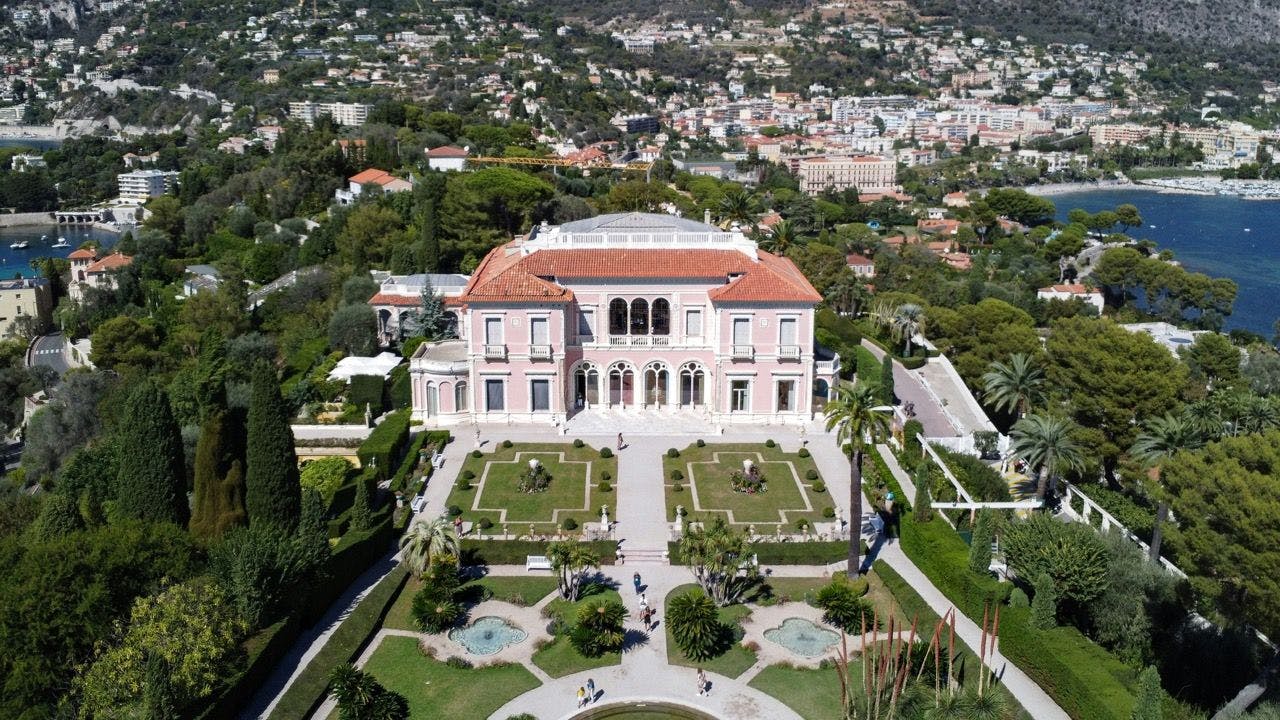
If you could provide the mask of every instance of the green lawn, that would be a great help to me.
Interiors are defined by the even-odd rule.
[[[824,521],[823,508],[834,505],[827,491],[817,492],[814,488],[816,481],[807,480],[808,471],[818,472],[812,458],[801,458],[798,454],[785,452],[778,447],[768,448],[762,443],[708,443],[705,447],[689,446],[681,450],[678,458],[663,457],[664,476],[668,518],[674,520],[676,506],[682,504],[691,517],[700,518],[719,515],[739,525],[754,524],[758,533],[772,533],[781,525],[785,531],[795,531],[796,521],[803,517],[812,523]],[[742,471],[743,459],[750,459],[759,466],[767,481],[767,492],[752,495],[734,491],[728,478],[734,470]],[[677,493],[672,477],[672,470],[679,470],[685,477],[678,483],[684,488]]]
[[[840,720],[844,717],[840,710],[840,688],[837,672],[834,668],[824,669],[802,669],[781,665],[773,665],[762,670],[748,685],[776,698],[807,720]]]
[[[403,695],[408,701],[411,718],[439,717],[454,720],[485,720],[506,702],[540,685],[536,677],[521,665],[494,666],[468,669],[456,669],[421,654],[416,639],[408,637],[387,636],[372,654],[364,669],[374,675],[382,685]]]
[[[747,606],[738,604],[719,609],[719,620],[735,628],[735,642],[724,654],[704,662],[696,662],[686,657],[677,646],[668,626],[666,630],[668,664],[689,667],[697,667],[731,678],[736,678],[756,663],[756,653],[740,645],[741,633],[740,629],[741,621],[751,613]],[[686,584],[675,588],[665,597],[664,604],[669,606],[671,597],[698,589],[696,584]]]
[[[568,634],[574,625],[577,609],[584,603],[594,600],[613,600],[621,602],[621,598],[617,590],[592,588],[587,591],[591,593],[576,603],[557,598],[548,604],[547,611],[550,615],[563,621],[568,627],[565,632],[555,637],[552,643],[536,651],[532,658],[533,663],[549,675],[556,678],[591,669],[621,664],[621,653],[607,653],[597,658],[589,658],[582,655],[570,643]]]
[[[557,589],[557,580],[553,577],[490,576],[468,582],[459,589],[459,597],[471,603],[478,601],[480,588],[487,588],[492,599],[530,607]],[[389,610],[383,623],[383,627],[395,629],[418,631],[411,613],[413,598],[421,587],[421,582],[411,578],[395,602]]]
[[[616,492],[603,493],[597,488],[605,473],[615,482],[617,477],[617,458],[600,458],[598,450],[587,446],[578,449],[567,443],[516,443],[505,449],[499,442],[492,451],[477,458],[468,455],[459,471],[459,476],[468,471],[474,473],[471,490],[460,490],[456,478],[446,504],[461,507],[464,519],[476,521],[487,518],[496,526],[490,532],[500,532],[505,522],[513,535],[527,534],[531,523],[540,534],[552,532],[570,516],[581,525],[598,517],[600,504],[610,505],[610,514],[616,517]],[[548,489],[537,493],[522,493],[517,488],[520,477],[528,468],[528,461],[535,458],[545,467],[553,478]]]

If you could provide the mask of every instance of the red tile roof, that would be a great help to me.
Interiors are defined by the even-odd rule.
[[[874,265],[874,262],[870,259],[862,255],[855,253],[849,253],[846,257],[846,263],[850,266],[863,266]]]
[[[389,172],[374,168],[369,168],[349,178],[350,182],[361,184],[373,182],[381,182],[385,178],[390,178]]]
[[[464,158],[468,157],[468,152],[464,149],[452,146],[441,146],[428,150],[425,157],[432,158]]]
[[[117,269],[128,265],[132,262],[132,257],[118,253],[113,253],[89,265],[84,271],[88,273],[103,272]]]
[[[716,280],[733,275],[739,276],[727,284],[709,291],[709,297],[715,302],[819,302],[822,298],[790,260],[760,251],[758,263],[737,250],[696,250],[590,249],[540,250],[528,255],[520,255],[513,244],[491,250],[460,297],[461,302],[480,301],[536,300],[567,303],[573,299],[572,292],[552,281],[558,278],[640,278],[649,279],[678,278]]]
[[[67,259],[74,260],[92,260],[97,256],[94,250],[87,248],[80,248],[70,253]]]

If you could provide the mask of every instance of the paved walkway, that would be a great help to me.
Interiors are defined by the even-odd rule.
[[[924,434],[929,437],[947,437],[959,435],[955,424],[949,416],[947,411],[936,396],[930,393],[916,373],[908,370],[895,360],[893,364],[894,372],[895,392],[902,406],[909,402],[914,405],[915,417],[924,427]],[[865,338],[862,343],[876,358],[882,360],[886,352]]]

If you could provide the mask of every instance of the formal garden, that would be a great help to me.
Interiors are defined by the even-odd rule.
[[[616,494],[613,487],[617,474],[617,459],[609,448],[597,450],[577,439],[572,443],[527,443],[499,442],[487,452],[477,450],[467,455],[446,504],[451,517],[461,516],[474,536],[543,537],[580,534],[587,522],[598,522],[601,505],[608,505],[610,517],[616,517]]]
[[[743,530],[753,526],[757,535],[814,533],[817,523],[836,523],[835,505],[808,451],[787,452],[772,441],[761,443],[709,443],[699,440],[684,449],[668,449],[663,459],[667,516],[674,523],[678,509],[683,509],[686,519],[701,521],[719,517]]]

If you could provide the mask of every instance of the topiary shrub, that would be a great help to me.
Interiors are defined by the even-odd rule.
[[[607,471],[602,471],[600,474],[600,479],[603,481],[611,481],[612,477],[611,473]]]
[[[795,524],[798,531],[805,532],[810,526],[810,521],[805,518],[798,518]]]
[[[698,439],[696,442],[696,446],[700,448],[705,447],[706,445],[705,441],[702,439]]]
[[[465,469],[460,474],[460,478],[464,480],[470,480],[475,478],[476,476],[474,472],[468,469]]]
[[[681,470],[677,469],[673,469],[670,474],[671,480],[675,482],[683,481],[684,476]]]
[[[483,530],[487,530],[493,527],[492,521],[488,517],[484,517],[479,520],[477,524],[479,528]]]
[[[466,478],[460,478],[456,484],[457,489],[464,491],[468,491],[474,488],[470,480]]]
[[[819,480],[812,484],[811,489],[816,493],[826,493],[826,488],[825,483]]]
[[[833,507],[828,506],[823,508],[822,513],[824,518],[830,519],[835,517],[835,511]]]
[[[503,440],[501,446],[505,449],[509,449],[513,447],[512,441],[508,440]]]
[[[462,509],[457,505],[451,505],[448,509],[448,515],[451,517],[459,517],[462,513]]]
[[[483,457],[483,453],[478,448],[470,453],[471,457],[477,459]]]
[[[1044,630],[1056,627],[1057,594],[1054,582],[1048,574],[1041,574],[1033,581],[1034,595],[1031,602],[1031,611],[1029,617],[1029,622],[1033,627]]]
[[[776,446],[776,442],[772,439],[767,439],[764,445],[768,448],[775,448]]]
[[[816,469],[811,468],[805,472],[805,476],[807,480],[812,481],[818,480],[819,475]]]
[[[613,457],[613,452],[609,447],[605,447],[600,449],[599,454],[601,458],[607,459]]]
[[[678,482],[672,486],[673,492],[679,493],[683,492],[684,488],[683,485]]]
[[[574,448],[582,448],[585,444],[583,440],[579,439],[574,439],[572,444]]]
[[[811,455],[810,451],[807,450],[807,448],[802,448],[797,452],[798,457],[803,458],[809,458]]]
[[[598,491],[601,492],[607,493],[612,491],[612,486],[609,482],[601,481],[598,485]]]
[[[669,448],[666,453],[667,457],[672,458],[678,458],[680,454],[676,448]]]
[[[574,518],[570,517],[565,519],[562,523],[562,528],[566,531],[575,531],[578,527],[578,522]]]

